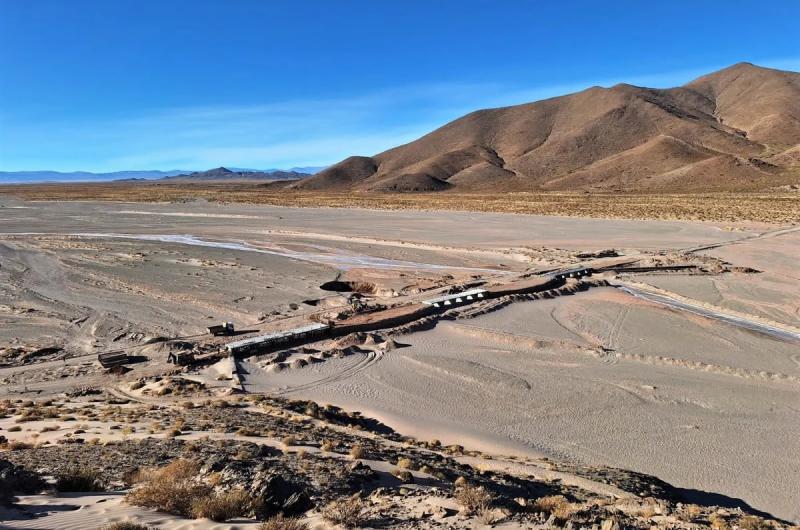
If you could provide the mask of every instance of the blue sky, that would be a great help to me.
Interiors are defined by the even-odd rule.
[[[621,81],[650,86],[673,86],[739,61],[800,71],[800,1],[674,1],[657,3],[633,1],[397,1],[101,0],[0,0],[0,171],[43,170],[203,169],[220,165],[260,168],[327,165],[352,154],[372,154],[411,140],[471,110],[531,101],[597,85],[611,85]]]

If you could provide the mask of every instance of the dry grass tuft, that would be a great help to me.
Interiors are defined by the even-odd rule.
[[[450,445],[444,448],[445,452],[449,454],[458,456],[463,454],[464,452],[464,447],[460,445]]]
[[[297,518],[286,518],[281,515],[278,515],[263,522],[258,528],[258,530],[308,530],[308,525]]]
[[[34,447],[33,444],[21,441],[13,441],[7,443],[5,447],[7,450],[12,451],[29,449]]]
[[[297,207],[361,208],[391,210],[456,210],[601,218],[691,220],[724,222],[753,221],[786,224],[800,222],[800,204],[795,193],[775,192],[754,192],[726,193],[720,192],[669,194],[550,192],[513,192],[497,194],[473,193],[405,193],[399,194],[352,192],[314,192],[291,190],[269,190],[260,185],[227,183],[157,184],[91,183],[87,184],[66,184],[8,185],[0,187],[0,192],[28,200],[94,200],[147,202],[205,198],[211,201],[219,201]]]
[[[151,527],[132,522],[119,522],[103,527],[102,530],[151,530]]]
[[[249,437],[254,437],[259,436],[259,433],[255,430],[244,427],[240,427],[236,432],[235,434],[238,436]]]
[[[213,493],[195,498],[191,504],[191,515],[195,518],[205,518],[210,519],[216,522],[223,522],[238,517],[244,516],[250,512],[252,508],[252,500],[249,494],[243,490],[239,489],[229,491],[220,493]]]
[[[101,480],[98,472],[92,469],[86,469],[72,468],[57,476],[55,487],[58,491],[65,492],[99,492],[106,490]]]
[[[679,517],[684,521],[691,522],[698,518],[702,513],[702,508],[695,504],[688,504],[684,505],[683,510],[679,513]]]
[[[479,511],[477,515],[477,519],[479,523],[485,525],[489,526],[494,524],[498,522],[502,517],[498,515],[495,510],[487,508]]]
[[[193,461],[183,459],[179,459],[172,462],[163,468],[147,469],[139,473],[138,479],[140,483],[137,488],[127,495],[127,500],[130,504],[157,509],[164,512],[187,517],[191,515],[193,503],[198,499],[211,494],[211,488],[198,482],[197,478],[200,468],[199,464]]]
[[[709,518],[709,523],[710,527],[714,530],[730,530],[730,526],[727,520],[723,517],[717,514],[712,514]]]
[[[575,512],[574,506],[562,495],[554,495],[539,498],[534,503],[534,507],[541,511],[552,515],[557,519],[564,521],[568,520]]]
[[[365,452],[363,446],[359,444],[354,444],[349,451],[349,455],[351,459],[356,460],[363,458]]]
[[[362,526],[366,521],[361,500],[357,494],[351,497],[334,501],[325,506],[321,511],[322,516],[324,520],[330,523],[343,526],[345,528],[354,528]]]
[[[413,483],[414,479],[413,475],[408,471],[404,470],[400,468],[396,468],[392,473],[397,479],[404,483]]]
[[[403,469],[409,469],[413,470],[414,468],[414,464],[412,460],[408,458],[400,458],[397,463],[397,467]]]
[[[774,526],[768,522],[759,517],[751,515],[743,515],[736,520],[736,525],[743,530],[774,530]]]
[[[182,432],[179,428],[175,427],[166,432],[168,437],[173,437],[173,438],[181,435],[183,433]]]
[[[477,487],[465,482],[455,490],[455,499],[467,515],[471,515],[488,510],[492,500],[492,495],[482,487]]]

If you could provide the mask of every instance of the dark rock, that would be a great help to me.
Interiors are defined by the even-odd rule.
[[[306,492],[293,493],[283,504],[282,511],[283,515],[288,517],[300,515],[313,508],[314,504],[313,502]]]
[[[204,473],[218,472],[225,468],[225,461],[220,457],[210,457],[205,463],[204,468],[202,472]]]
[[[356,472],[366,472],[364,471],[372,472],[371,468],[360,461],[356,461],[349,465],[348,469],[351,473]]]
[[[296,515],[310,509],[313,505],[310,498],[301,487],[287,481],[279,475],[273,475],[260,482],[254,482],[253,491],[256,500],[254,510],[258,519],[265,519],[280,513],[287,515]]]
[[[15,494],[19,493],[24,494],[33,494],[38,493],[46,488],[46,484],[38,475],[10,462],[6,460],[0,459],[0,503],[10,502]]]

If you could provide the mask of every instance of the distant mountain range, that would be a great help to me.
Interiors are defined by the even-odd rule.
[[[306,177],[310,174],[297,171],[269,170],[265,171],[251,170],[233,170],[223,167],[220,167],[204,171],[187,173],[165,177],[161,180],[177,181],[175,180],[206,181],[233,180],[298,180]]]
[[[263,170],[236,168],[218,168],[202,172],[193,172],[186,170],[172,170],[164,171],[156,170],[122,171],[103,173],[86,172],[30,171],[6,172],[0,170],[0,184],[46,182],[92,182],[146,180],[180,178],[211,180],[215,179],[210,175],[216,175],[218,179],[257,179],[272,180],[295,179],[306,177],[315,173],[325,167],[298,167],[287,170],[273,169]]]
[[[45,171],[34,171],[0,172],[0,183],[21,183],[44,182],[88,182],[133,179],[156,179],[183,173],[185,171],[177,170],[164,171],[148,170],[137,171],[123,171],[104,173],[97,173],[81,171],[71,172]]]
[[[800,74],[740,63],[672,89],[656,89],[620,84],[609,88],[593,87],[581,92],[527,104],[472,112],[414,141],[373,156],[353,156],[295,184],[294,188],[314,190],[357,190],[391,192],[452,190],[489,192],[554,190],[617,191],[732,191],[757,190],[800,182]]]

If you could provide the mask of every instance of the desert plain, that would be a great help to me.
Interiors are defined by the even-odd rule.
[[[4,194],[0,199],[0,393],[12,409],[0,421],[0,435],[19,446],[7,453],[12,461],[47,470],[47,455],[57,448],[77,450],[63,439],[83,437],[126,444],[150,437],[188,443],[215,431],[209,426],[169,434],[138,418],[123,435],[120,417],[79,421],[38,418],[23,423],[19,401],[55,401],[70,411],[95,392],[117,401],[120,407],[173,407],[188,399],[194,412],[209,400],[275,399],[282,403],[308,401],[371,419],[399,436],[437,441],[429,447],[462,446],[458,462],[484,471],[529,476],[624,499],[626,486],[596,470],[625,470],[665,481],[682,502],[752,513],[797,524],[800,514],[800,226],[775,222],[595,219],[482,212],[316,208],[206,202],[27,201]],[[477,287],[489,289],[574,267],[592,267],[592,275],[540,297],[513,297],[482,301],[418,323],[308,342],[297,347],[238,357],[212,357],[230,338],[211,337],[206,327],[232,320],[243,338],[328,320],[360,318],[352,300],[378,313]],[[256,524],[245,520],[231,526],[168,517],[124,504],[120,494],[99,493],[57,499],[81,510],[44,509],[34,518],[5,513],[10,528],[76,528],[118,516],[179,528],[244,528]],[[99,352],[124,351],[138,361],[111,375],[96,362]],[[176,350],[211,356],[214,361],[181,368],[166,363]],[[279,447],[274,435],[256,443],[249,431],[237,437],[223,430],[222,438]],[[55,501],[39,494],[20,498],[29,511]],[[160,390],[177,380],[197,386],[178,396]],[[416,470],[414,486],[424,488],[431,472]],[[497,516],[498,527],[528,527],[521,522]]]

